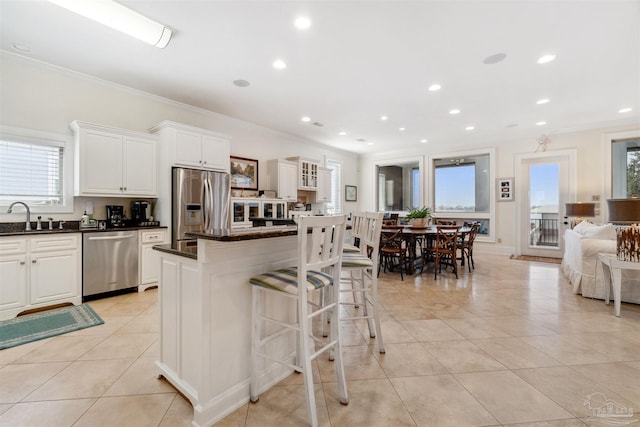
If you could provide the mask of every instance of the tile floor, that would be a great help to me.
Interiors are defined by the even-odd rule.
[[[459,281],[444,273],[436,282],[428,272],[401,280],[396,272],[380,275],[380,291],[386,355],[379,354],[362,321],[342,325],[350,405],[339,405],[332,363],[323,358],[314,364],[320,425],[326,426],[479,426],[508,425],[529,426],[604,426],[613,419],[593,418],[593,408],[608,399],[636,413],[614,421],[640,420],[640,305],[623,304],[621,318],[614,317],[612,305],[574,295],[558,265],[509,259],[505,256],[478,253],[475,271],[461,273]],[[153,362],[158,356],[158,318],[157,289],[138,294],[128,294],[89,303],[105,320],[106,324],[0,352],[0,426],[191,426],[192,407],[163,380],[155,379]],[[247,404],[219,422],[217,426],[305,426],[307,418],[300,375],[294,374],[262,395],[258,404]]]

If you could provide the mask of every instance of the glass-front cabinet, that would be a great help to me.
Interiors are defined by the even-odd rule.
[[[307,159],[300,157],[291,157],[286,160],[298,161],[298,189],[312,191],[317,190],[318,186],[318,175],[319,161],[315,160]]]
[[[287,201],[276,199],[250,198],[231,198],[231,208],[232,214],[230,224],[232,228],[245,227],[251,227],[253,224],[251,218],[264,218],[283,219],[287,218]]]
[[[263,210],[262,208],[263,215],[261,216],[265,218],[280,219],[284,219],[287,215],[286,202],[282,201],[263,201],[262,204]]]

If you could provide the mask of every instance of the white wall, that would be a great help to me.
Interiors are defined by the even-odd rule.
[[[1,70],[0,77],[0,125],[71,135],[69,124],[73,119],[144,132],[162,120],[170,120],[231,135],[231,155],[259,159],[259,183],[267,183],[266,159],[300,155],[324,161],[325,156],[342,161],[343,185],[358,185],[358,156],[247,122],[195,108],[46,64],[41,63],[3,51],[0,55]],[[79,220],[84,208],[85,198],[76,198],[73,214],[54,214],[56,219]],[[117,199],[102,200],[94,199],[96,218],[105,218],[104,205],[118,203]],[[0,213],[0,222],[15,222],[24,220],[22,215]],[[356,211],[356,203],[344,203],[344,212]],[[118,204],[129,204],[127,198]]]

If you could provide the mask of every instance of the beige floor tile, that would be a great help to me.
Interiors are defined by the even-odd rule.
[[[567,419],[527,423],[509,424],[503,427],[584,427],[587,425],[580,420],[574,418],[572,419]],[[603,425],[599,426],[603,427]]]
[[[455,330],[467,339],[480,338],[507,337],[511,335],[510,334],[496,325],[495,323],[483,318],[463,318],[461,319],[449,319],[443,320],[447,325]]]
[[[632,403],[625,399],[608,388],[578,373],[571,367],[550,367],[548,368],[526,369],[513,371],[517,375],[549,397],[565,409],[577,417],[587,417],[593,414],[592,409],[584,403],[589,399],[590,394],[601,393],[608,398],[626,407],[631,407]]]
[[[8,365],[0,369],[0,403],[9,403],[18,402],[57,374],[70,364],[69,362],[58,362],[54,363],[46,363],[20,364]]]
[[[189,401],[179,394],[177,394],[169,407],[160,424],[159,427],[191,427],[194,413],[193,408]],[[244,418],[243,423],[238,426],[244,426]],[[244,407],[246,412],[246,404]]]
[[[100,335],[104,336],[113,334],[115,332],[130,321],[136,317],[132,316],[101,316],[105,323],[97,326],[82,329],[68,333],[67,336],[85,336]]]
[[[632,403],[634,410],[640,407],[640,375],[636,369],[624,363],[610,363],[611,364],[574,366],[573,369],[581,374],[606,387],[618,394]]]
[[[36,427],[59,427],[72,426],[89,407],[94,403],[95,399],[74,399],[72,400],[64,400],[22,403],[17,404],[0,416],[0,425],[10,427],[19,427],[23,426]]]
[[[158,371],[155,365],[155,359],[147,358],[139,358],[130,366],[104,394],[103,396],[113,396],[132,395],[160,393],[175,392],[175,390],[166,380],[156,378]]]
[[[143,358],[152,358],[156,360],[159,360],[160,356],[160,340],[158,337],[145,351],[140,357]]]
[[[297,372],[295,372],[290,375],[278,383],[278,385],[299,385],[304,384],[304,375]],[[318,365],[318,360],[314,360],[311,362],[313,379],[314,383],[318,384],[322,382]],[[324,353],[326,354],[319,356],[326,359],[328,357],[328,353]]]
[[[400,343],[417,342],[416,338],[408,332],[408,331],[400,322],[392,320],[386,321],[381,321],[381,326],[384,343]],[[369,331],[367,322],[363,320],[355,321],[356,326],[364,337],[369,337]],[[377,342],[375,338],[373,339],[370,338],[368,344],[374,346]]]
[[[98,313],[101,316],[137,316],[141,314],[152,306],[152,303],[146,302],[125,302],[112,305],[100,310]]]
[[[152,314],[150,315],[143,315],[137,316],[113,333],[118,334],[126,334],[149,333],[158,333],[160,329],[160,320],[158,314]]]
[[[75,336],[61,335],[55,337],[43,345],[38,347],[32,351],[17,359],[14,363],[29,363],[46,362],[69,361],[73,361],[81,357],[106,338],[103,336]]]
[[[131,364],[133,360],[120,359],[120,360],[88,361],[75,361],[28,396],[24,401],[30,401],[85,398],[92,397],[100,397],[122,374]]]
[[[568,340],[585,346],[607,356],[611,362],[628,361],[632,361],[640,359],[639,350],[640,344],[630,340],[626,340],[617,336],[612,336],[608,334],[598,333],[591,333],[587,334],[582,334],[567,336]]]
[[[107,397],[98,399],[93,405],[77,422],[73,427],[119,427],[123,426],[150,427],[154,427],[158,425],[175,397],[175,393],[168,393],[166,394],[143,395],[137,396]]]
[[[343,347],[343,363],[346,379],[350,380],[380,378],[384,378],[385,374],[373,354],[373,351],[367,346],[359,347]],[[322,356],[317,359],[322,382],[332,382],[336,381],[336,376],[334,366],[334,362],[330,361],[325,357]]]
[[[149,333],[147,334],[114,334],[105,339],[90,351],[80,358],[80,360],[94,360],[117,359],[126,359],[137,358],[143,353],[158,339],[158,333]]]
[[[7,411],[15,405],[14,403],[0,403],[0,415],[1,415]],[[0,420],[1,422],[1,418]]]
[[[571,414],[566,411],[542,393],[510,371],[496,371],[492,372],[481,372],[458,374],[454,376],[500,423],[517,423],[572,418]]]
[[[498,424],[497,420],[479,404],[477,400],[463,388],[457,380],[450,375],[435,375],[428,376],[405,378],[392,378],[391,382],[416,423],[420,426],[427,426],[456,427],[489,425]]]
[[[611,362],[610,358],[606,355],[579,343],[570,341],[566,336],[558,335],[550,335],[546,336],[540,336],[520,337],[521,340],[543,352],[549,355],[560,362],[567,365],[576,365]]]
[[[54,338],[49,338],[40,340],[25,344],[1,350],[0,351],[0,366],[9,364],[22,357],[26,354],[32,351],[48,342]]]
[[[338,392],[337,383],[323,384],[325,392],[328,411],[332,426],[366,426],[370,427],[379,426],[415,426],[414,422],[388,379],[374,379],[370,380],[348,381],[347,386],[349,397],[349,405],[340,405]]]
[[[428,319],[424,320],[408,320],[400,322],[409,332],[412,335],[420,342],[429,341],[436,341],[457,340],[464,339],[464,337],[445,323],[445,321],[438,319]]]
[[[501,317],[492,317],[486,318],[487,322],[496,326],[514,336],[546,335],[550,335],[554,334],[554,331],[539,326],[530,320],[525,316],[503,316]]]
[[[279,427],[292,426],[301,426],[309,424],[309,415],[307,410],[305,389],[303,385],[281,386],[277,385],[260,395],[258,402],[249,404],[246,418],[245,427],[252,427],[277,426]],[[329,419],[323,391],[321,384],[315,384],[314,389],[316,402],[317,414],[319,426],[329,426]]]
[[[478,347],[469,341],[444,341],[440,342],[427,342],[423,343],[426,349],[451,373],[499,370],[506,369],[502,364]]]
[[[442,364],[427,351],[421,343],[401,343],[399,344],[386,344],[386,354],[381,354],[375,351],[373,353],[388,378],[446,373],[447,371]]]
[[[562,364],[545,353],[515,337],[508,338],[494,338],[471,340],[472,342],[509,369],[528,368],[550,366],[558,366]]]

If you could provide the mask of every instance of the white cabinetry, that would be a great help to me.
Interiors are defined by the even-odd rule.
[[[318,170],[318,185],[316,198],[316,202],[331,202],[331,170],[327,168],[319,167]]]
[[[297,165],[298,164],[278,159],[268,161],[268,167],[269,189],[276,191],[278,198],[288,201],[297,201]]]
[[[292,157],[286,159],[298,162],[298,182],[297,187],[299,190],[314,191],[318,189],[318,174],[319,162],[317,161],[300,157]]]
[[[152,286],[156,286],[160,275],[160,256],[159,252],[154,250],[152,246],[160,244],[168,243],[167,234],[167,229],[154,229],[150,230],[139,230],[139,280],[138,291],[141,292]]]
[[[148,134],[77,121],[70,123],[75,135],[76,146],[75,155],[75,196],[98,196],[155,197],[157,193],[157,137]]]
[[[154,134],[158,134],[168,150],[168,160],[171,165],[175,165],[230,172],[230,138],[226,135],[178,123],[168,121],[164,121],[149,130]]]
[[[13,317],[25,310],[67,302],[81,304],[81,268],[80,233],[62,233],[55,235],[37,235],[26,237],[17,237],[9,236],[0,238],[0,316],[0,320],[5,320]]]
[[[258,198],[231,198],[231,209],[232,213],[230,227],[249,227],[254,226],[250,218],[262,218],[287,219],[287,210],[286,201],[274,199]]]

